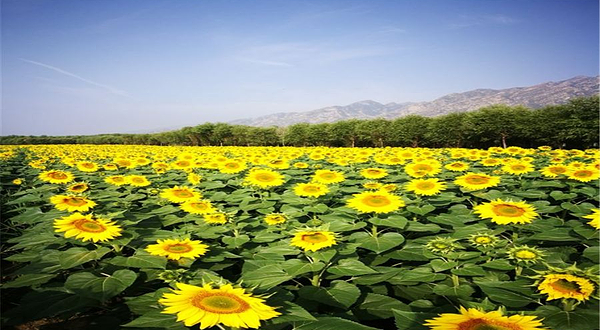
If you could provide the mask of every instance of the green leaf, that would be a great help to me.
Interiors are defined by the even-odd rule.
[[[515,266],[510,263],[509,261],[505,260],[492,260],[494,261],[490,261],[483,264],[481,265],[485,268],[488,268],[496,270],[511,270],[515,269]]]
[[[456,275],[461,276],[470,276],[468,277],[477,276],[485,276],[485,270],[480,266],[470,265],[468,265],[464,267],[459,269],[453,269],[451,272]]]
[[[377,272],[363,263],[357,260],[351,259],[341,259],[336,266],[330,267],[327,271],[332,274],[347,276],[351,276],[377,273]]]
[[[433,273],[429,267],[421,267],[410,270],[404,270],[397,275],[389,279],[388,282],[395,285],[412,285],[416,283],[424,282],[429,283],[436,282],[445,279],[448,275]]]
[[[352,330],[379,330],[379,329],[366,326],[352,321],[337,317],[318,317],[316,321],[312,322],[308,322],[294,328],[294,330],[331,330],[335,329]]]
[[[427,232],[436,233],[440,231],[441,231],[441,227],[435,224],[430,223],[426,224],[423,224],[419,222],[415,221],[409,221],[407,226],[406,231],[419,232]]]
[[[404,237],[400,234],[396,233],[386,233],[379,236],[370,236],[359,242],[362,244],[360,246],[366,249],[379,253],[383,252],[400,245],[405,241]]]
[[[170,292],[170,288],[161,288],[156,291],[145,294],[135,297],[125,297],[125,302],[130,310],[134,313],[140,315],[150,312],[158,310],[161,308],[158,302],[158,300],[162,297],[164,293]]]
[[[403,229],[406,227],[408,220],[404,217],[397,215],[391,215],[393,216],[389,216],[386,218],[378,218],[376,217],[368,219],[369,222],[375,225],[380,226],[390,227],[399,229]]]
[[[405,310],[410,310],[409,306],[396,299],[386,296],[378,294],[372,293],[368,293],[364,300],[360,305],[359,308],[366,311],[370,314],[382,318],[389,318],[394,316],[392,309]]]
[[[598,329],[598,321],[599,317],[598,312],[598,307],[581,308],[586,305],[582,305],[571,312],[567,312],[555,306],[548,305],[539,307],[536,311],[535,314],[543,319],[543,324],[553,329],[568,330],[581,330]]]
[[[422,216],[435,210],[435,206],[434,206],[426,204],[425,205],[419,206],[410,205],[405,208],[408,210],[408,211]]]
[[[475,291],[470,285],[462,284],[458,286],[451,286],[444,284],[439,284],[433,287],[433,292],[438,295],[453,297],[467,298],[471,296]]]
[[[170,314],[163,314],[159,310],[155,311],[149,312],[137,318],[130,322],[121,326],[124,327],[150,328],[166,328],[177,324],[177,319],[176,315]]]
[[[222,240],[225,244],[232,248],[237,248],[250,241],[250,237],[248,235],[242,234],[242,235],[231,237],[223,237]]]
[[[581,239],[570,235],[570,228],[562,228],[555,228],[539,233],[537,233],[529,237],[530,240],[563,242],[566,241],[578,241]]]
[[[2,284],[2,288],[13,288],[39,285],[47,282],[51,279],[57,276],[59,274],[24,274],[13,280]]]
[[[570,200],[578,196],[577,195],[576,193],[564,193],[561,191],[552,191],[550,194],[551,197],[555,200]]]
[[[127,267],[138,268],[149,268],[164,269],[166,268],[167,260],[164,256],[143,255],[133,255],[129,257],[118,256],[111,259],[106,262],[115,265]]]
[[[523,307],[535,301],[536,299],[531,287],[531,283],[525,280],[521,281],[508,282],[498,281],[491,281],[475,280],[474,282],[491,300],[502,304],[509,307]]]
[[[330,288],[317,287],[313,286],[305,286],[301,288],[298,293],[303,298],[339,308],[348,308],[355,303],[360,295],[360,290],[355,285],[342,281],[332,281]]]
[[[60,264],[63,269],[68,269],[85,263],[93,260],[97,260],[102,258],[105,254],[111,251],[108,247],[101,247],[95,250],[89,250],[85,248],[79,247],[74,247],[60,253],[58,257]]]
[[[449,262],[437,259],[430,261],[430,265],[434,272],[441,272],[456,267],[458,264],[458,262]]]
[[[291,259],[285,261],[282,265],[283,270],[292,277],[296,277],[299,275],[307,273],[318,272],[326,266],[323,262],[317,261],[313,263],[306,262],[298,259]]]
[[[286,323],[290,322],[313,321],[318,320],[307,311],[303,308],[296,304],[287,301],[282,304],[282,306],[276,310],[283,314],[275,318],[270,321],[274,324]]]
[[[392,312],[395,319],[395,323],[398,330],[426,330],[431,328],[424,325],[425,321],[433,318],[439,315],[435,313],[415,312],[403,310],[392,309]]]
[[[283,270],[281,265],[270,264],[250,271],[243,271],[241,278],[243,282],[251,286],[256,286],[262,289],[269,289],[274,287],[293,278],[289,275]]]
[[[117,295],[123,291],[133,283],[138,276],[132,270],[117,270],[111,275],[106,274],[102,277],[98,277],[89,272],[76,273],[69,276],[65,283],[65,288],[71,291],[82,295],[88,297],[104,301]]]
[[[583,256],[591,260],[596,264],[600,262],[600,247],[598,246],[593,246],[586,248],[583,252]]]

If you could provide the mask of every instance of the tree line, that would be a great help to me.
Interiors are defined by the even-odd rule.
[[[485,148],[493,146],[508,146],[534,147],[546,145],[556,148],[597,148],[599,140],[599,96],[573,99],[566,104],[547,106],[536,110],[520,106],[493,105],[469,112],[453,113],[432,118],[415,115],[410,115],[391,120],[385,119],[359,120],[355,119],[329,123],[314,124],[300,123],[285,127],[256,127],[223,123],[207,123],[166,132],[150,134],[106,134],[83,136],[0,136],[0,144],[135,144],[142,145],[237,146],[317,146],[340,147],[444,147]]]

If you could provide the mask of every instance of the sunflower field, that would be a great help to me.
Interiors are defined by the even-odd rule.
[[[599,243],[600,216],[599,201],[600,152],[595,149],[582,150],[524,149],[520,147],[477,149],[273,147],[176,147],[117,145],[27,145],[0,146],[2,221],[2,325],[8,329],[169,329],[367,330],[372,329],[429,330],[589,330],[598,329]]]

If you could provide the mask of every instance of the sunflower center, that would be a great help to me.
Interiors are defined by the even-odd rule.
[[[313,193],[320,192],[320,188],[316,186],[312,186],[306,186],[302,189],[306,192],[309,193]]]
[[[146,181],[142,178],[136,178],[138,177],[134,178],[133,177],[132,182],[137,183],[143,183]]]
[[[380,170],[370,169],[371,170],[367,170],[367,173],[371,175],[378,175],[382,173]]]
[[[192,298],[191,303],[198,308],[205,311],[220,314],[228,314],[241,313],[249,309],[250,307],[248,303],[234,295],[226,293],[218,293],[214,294],[208,293],[202,293]]]
[[[431,166],[424,164],[419,164],[414,167],[414,170],[419,171],[430,171],[432,169]]]
[[[331,173],[324,173],[320,175],[320,177],[326,180],[331,180],[335,178],[335,174]]]
[[[64,200],[64,204],[65,203],[72,206],[81,206],[86,204],[87,203],[86,200],[83,199],[78,197],[74,197],[70,198],[67,198]]]
[[[188,190],[181,189],[177,189],[172,191],[173,195],[179,198],[189,198],[194,197],[194,194]]]
[[[113,182],[120,183],[125,181],[126,180],[122,177],[113,177],[112,180]],[[135,179],[131,181],[138,182]]]
[[[260,173],[255,176],[255,178],[256,180],[262,182],[270,182],[275,180],[275,176],[269,173]]]
[[[465,178],[465,181],[470,184],[485,184],[489,182],[489,178],[487,177],[477,175],[473,175]]]
[[[178,161],[176,164],[181,167],[185,167],[190,166],[190,162],[186,161]]]
[[[429,190],[434,188],[435,186],[435,184],[431,182],[420,182],[416,184],[416,187],[421,190]]]
[[[521,250],[523,251],[517,251],[514,256],[520,259],[535,259],[537,256],[537,254],[533,252],[525,250]]]
[[[66,179],[67,177],[67,175],[61,172],[52,172],[47,175],[53,179],[61,180],[62,179]]]
[[[311,233],[302,235],[302,241],[304,241],[310,243],[319,243],[328,241],[328,237],[320,233],[316,232],[317,233]]]
[[[225,166],[226,168],[235,169],[239,168],[240,165],[237,163],[229,163],[225,164]]]
[[[85,219],[74,220],[73,224],[76,228],[82,231],[94,233],[98,233],[103,232],[107,229],[104,226],[95,221],[86,219]]]
[[[92,163],[84,163],[80,165],[83,167],[86,168],[94,168],[94,164]]]
[[[459,324],[457,330],[522,330],[522,327],[517,324],[511,323],[507,323],[499,321],[494,321],[483,319],[473,319],[466,321]]]
[[[192,247],[186,244],[172,244],[174,245],[169,245],[164,248],[165,251],[173,253],[184,253],[192,251],[193,249]]]
[[[369,196],[363,199],[363,203],[366,205],[373,207],[381,207],[386,206],[391,204],[390,200],[385,196],[380,195],[377,195],[373,196]]]
[[[208,208],[208,205],[204,203],[192,203],[191,206],[192,208],[200,210],[204,210]]]
[[[520,171],[518,170],[524,170],[526,167],[522,165],[513,165],[510,167],[514,170]]]
[[[477,243],[482,244],[486,244],[491,243],[492,239],[489,237],[483,236],[481,237],[476,237],[474,241]]]
[[[518,217],[524,214],[525,212],[526,211],[521,208],[513,205],[503,204],[501,204],[493,206],[493,211],[497,216],[514,217]]]
[[[552,173],[557,174],[561,174],[566,172],[566,168],[560,167],[552,167],[548,170]]]
[[[574,176],[584,178],[592,176],[592,172],[587,170],[581,170],[573,173]]]
[[[575,282],[570,281],[563,279],[559,279],[559,280],[552,282],[551,285],[555,290],[563,292],[580,292],[581,288],[579,284]]]

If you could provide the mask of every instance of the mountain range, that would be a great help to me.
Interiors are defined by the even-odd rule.
[[[600,87],[599,77],[576,76],[570,79],[556,82],[548,82],[526,87],[517,87],[497,90],[491,89],[478,89],[466,92],[449,94],[429,102],[412,102],[383,104],[370,100],[366,100],[343,106],[332,106],[310,111],[279,113],[253,118],[235,120],[228,123],[253,126],[286,126],[298,123],[322,123],[353,119],[396,118],[408,115],[418,115],[432,117],[451,113],[471,111],[494,104],[503,104],[511,106],[522,105],[529,108],[539,108],[549,105],[566,103],[569,99],[597,95]]]

